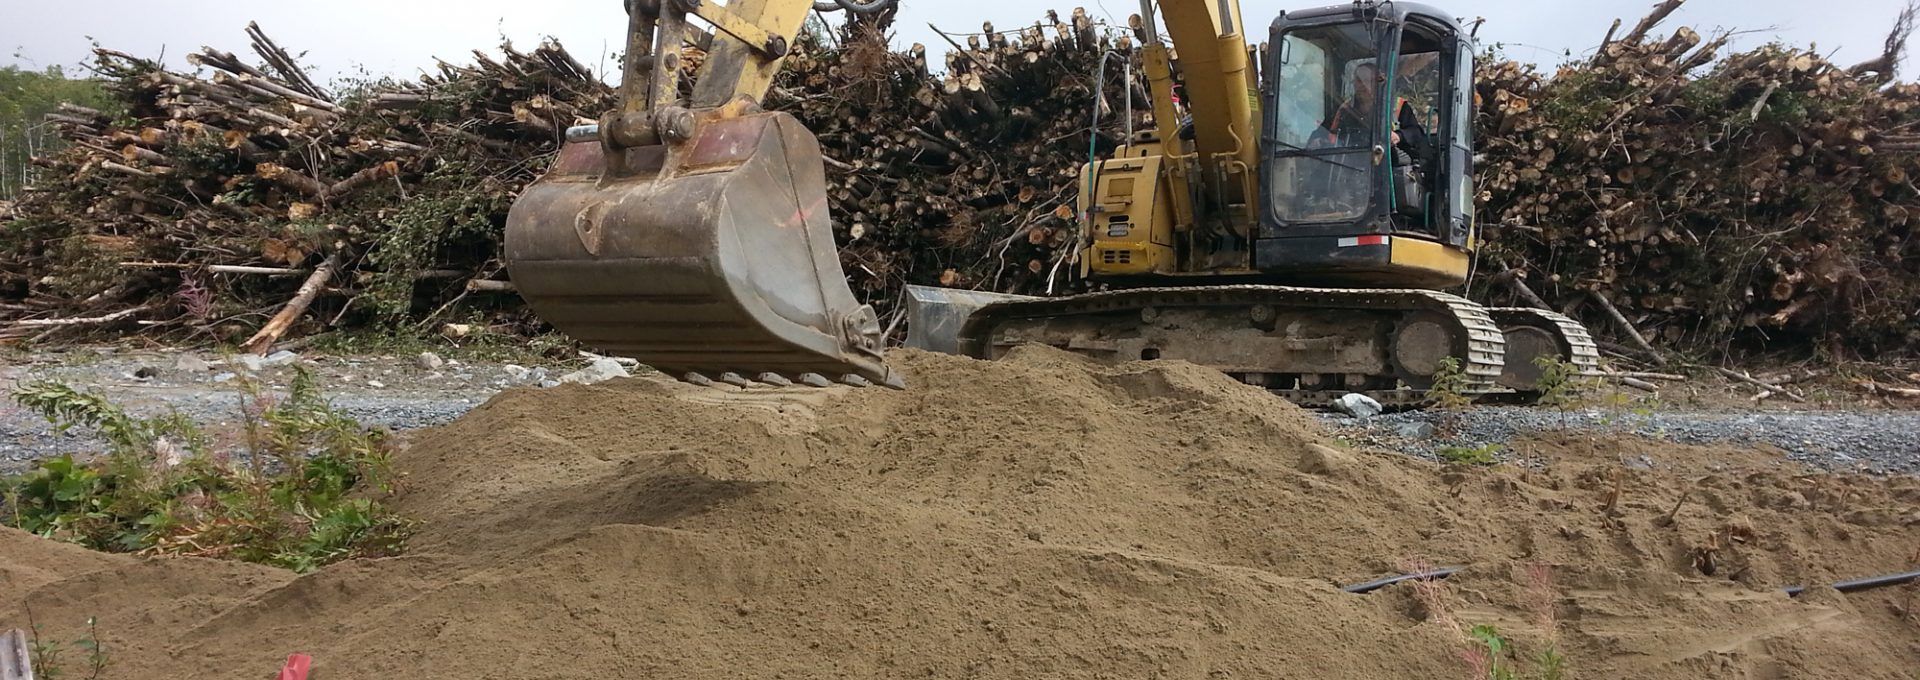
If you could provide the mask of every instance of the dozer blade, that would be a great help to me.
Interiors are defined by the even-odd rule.
[[[949,354],[965,354],[960,337],[960,333],[973,313],[989,305],[1002,302],[1039,299],[1035,297],[913,285],[907,285],[905,290],[908,307],[907,347]]]
[[[573,131],[550,172],[523,192],[509,214],[505,251],[512,278],[534,312],[558,329],[602,351],[634,359],[673,375],[826,376],[847,383],[905,384],[882,360],[882,332],[874,311],[855,300],[839,264],[828,212],[823,158],[816,138],[791,116],[780,113],[727,114],[717,110],[703,115],[690,138],[680,143],[611,150],[591,128]]]

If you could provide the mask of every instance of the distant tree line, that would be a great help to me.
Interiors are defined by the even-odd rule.
[[[100,82],[94,79],[70,77],[61,67],[55,66],[40,70],[29,70],[11,66],[0,66],[0,200],[11,200],[33,180],[35,168],[30,160],[37,155],[43,155],[64,144],[54,127],[44,122],[45,115],[56,110],[61,101],[97,108],[110,105]]]

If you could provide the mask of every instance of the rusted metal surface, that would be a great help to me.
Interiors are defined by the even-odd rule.
[[[549,174],[523,192],[509,215],[505,253],[513,279],[534,311],[560,330],[607,353],[633,358],[672,374],[802,375],[853,376],[896,387],[903,382],[881,359],[881,330],[874,312],[854,299],[839,265],[828,214],[824,168],[817,140],[794,118],[782,113],[754,113],[730,117],[733,111],[702,111],[685,143],[622,149],[584,135],[567,146]]]

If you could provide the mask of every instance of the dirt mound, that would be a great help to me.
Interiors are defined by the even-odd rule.
[[[1920,626],[1907,590],[1788,599],[1776,587],[1909,570],[1920,542],[1920,480],[1813,475],[1760,454],[1691,448],[1650,441],[1531,440],[1515,447],[1534,461],[1495,468],[1447,469],[1395,454],[1332,447],[1307,413],[1201,368],[1170,362],[1102,367],[1054,350],[1023,350],[999,364],[905,352],[913,389],[721,391],[650,379],[504,394],[452,425],[421,436],[398,463],[410,474],[400,506],[425,523],[410,557],[346,563],[303,578],[195,561],[146,563],[43,546],[0,554],[0,567],[37,575],[0,590],[0,626],[16,625],[23,599],[59,636],[96,614],[108,644],[139,652],[115,656],[115,677],[259,676],[291,651],[314,652],[326,677],[1170,677],[1467,677],[1461,626],[1493,623],[1529,650],[1554,635],[1579,677],[1896,677],[1920,656]],[[1363,598],[1336,588],[1422,563],[1472,566],[1440,592],[1400,585]]]

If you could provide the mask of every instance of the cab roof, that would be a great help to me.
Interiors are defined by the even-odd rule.
[[[1362,0],[1351,3],[1303,10],[1283,11],[1273,24],[1275,30],[1296,26],[1338,23],[1363,19],[1371,15],[1379,19],[1395,23],[1405,23],[1410,19],[1416,18],[1429,22],[1437,22],[1457,34],[1462,30],[1460,24],[1451,14],[1426,4],[1393,0]]]

